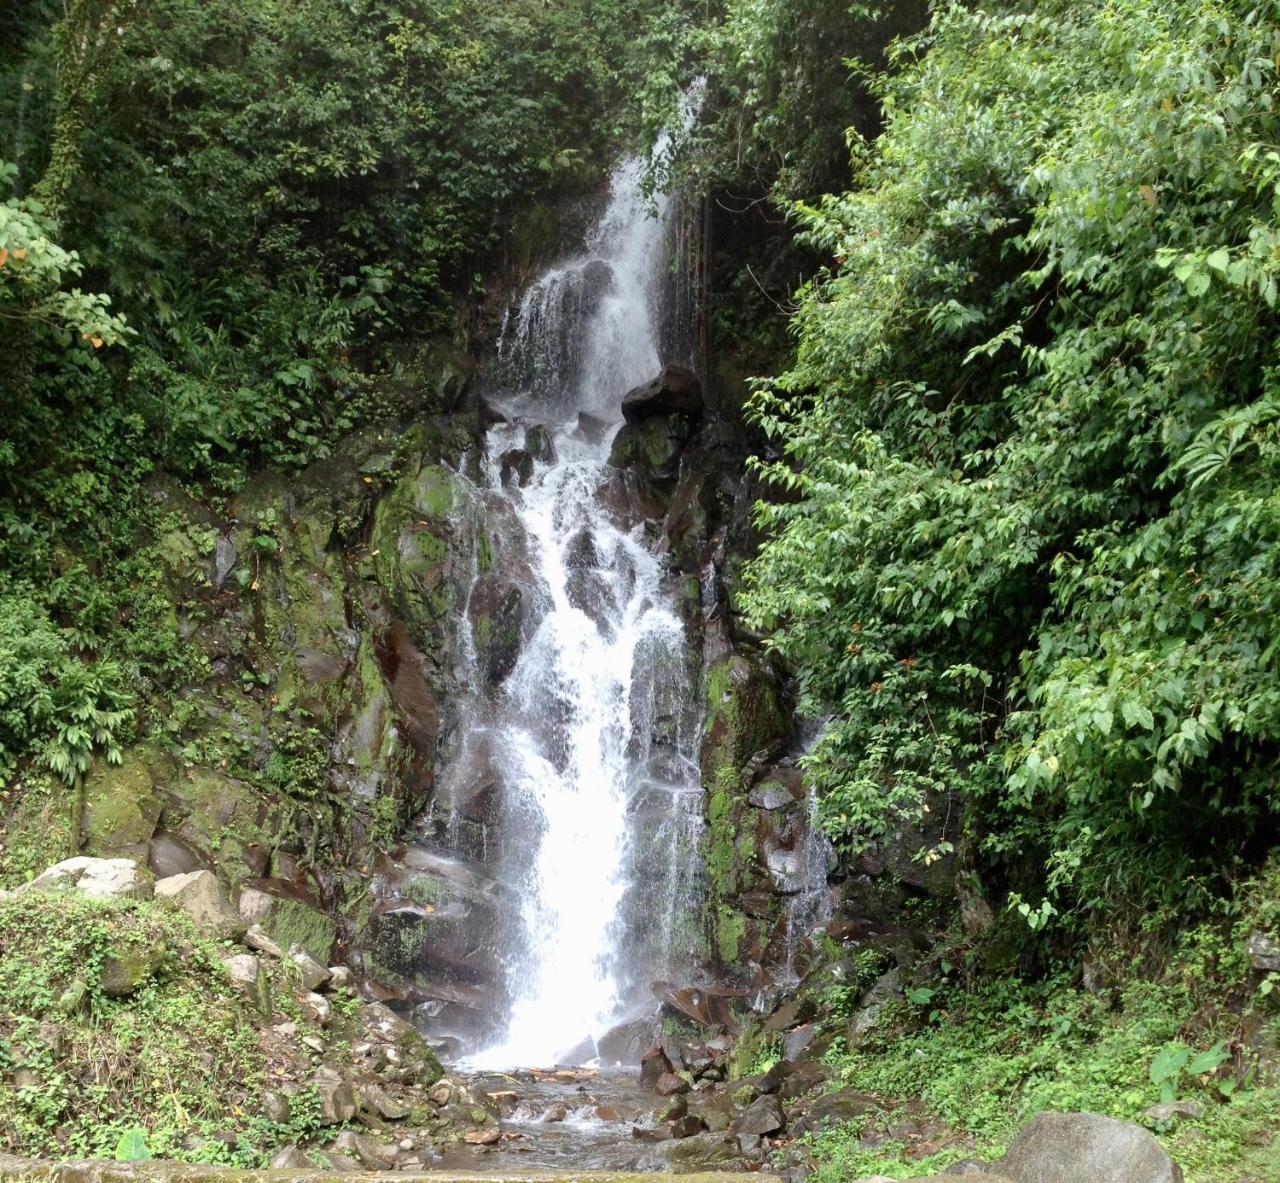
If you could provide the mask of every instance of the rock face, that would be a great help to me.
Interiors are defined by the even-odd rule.
[[[684,367],[671,365],[664,368],[656,379],[632,390],[624,398],[622,404],[623,416],[628,423],[637,423],[656,416],[677,415],[695,418],[702,414],[703,404],[702,389],[696,374]]]
[[[1017,1183],[1130,1183],[1183,1183],[1183,1173],[1149,1132],[1138,1126],[1106,1117],[1084,1113],[1045,1113],[1037,1117],[1019,1133],[996,1169]]]

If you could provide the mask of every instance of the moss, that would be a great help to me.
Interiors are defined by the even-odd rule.
[[[138,754],[130,752],[118,766],[98,761],[85,782],[82,822],[85,852],[98,857],[139,849],[149,841],[154,831],[161,809],[151,772]]]
[[[746,921],[743,915],[722,904],[718,907],[716,915],[716,944],[717,952],[722,963],[728,966],[736,963],[739,957],[741,943],[745,933]]]
[[[262,926],[271,939],[284,950],[298,944],[323,964],[329,964],[337,934],[337,925],[331,917],[301,900],[289,899],[275,899]]]

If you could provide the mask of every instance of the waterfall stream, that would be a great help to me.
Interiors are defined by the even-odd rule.
[[[506,419],[487,431],[480,496],[493,552],[478,568],[468,604],[467,680],[477,691],[463,718],[461,748],[442,776],[441,802],[453,814],[416,857],[456,898],[437,901],[435,916],[463,896],[473,918],[477,893],[488,896],[470,959],[490,963],[496,1010],[487,1029],[470,1033],[462,1048],[475,1066],[502,1067],[609,1059],[598,1040],[646,998],[651,980],[678,973],[694,960],[691,923],[697,912],[698,843],[702,824],[698,763],[700,658],[691,655],[656,538],[608,462],[625,392],[653,377],[664,363],[691,360],[661,356],[671,237],[669,196],[644,194],[645,161],[630,158],[612,173],[608,203],[586,237],[583,252],[542,274],[511,313],[498,351],[503,390],[494,400]],[[482,846],[459,822],[465,802],[487,799]],[[505,629],[507,653],[495,656],[495,633]],[[691,96],[684,115],[691,122],[698,100]]]

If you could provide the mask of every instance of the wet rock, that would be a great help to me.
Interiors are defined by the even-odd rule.
[[[354,1090],[349,1078],[330,1066],[323,1066],[313,1075],[312,1082],[318,1093],[320,1104],[320,1120],[323,1125],[335,1125],[354,1119],[358,1111]]]
[[[370,1137],[349,1130],[345,1130],[337,1135],[333,1145],[339,1153],[348,1154],[370,1170],[389,1170],[395,1166],[397,1157],[397,1149],[382,1143]]]
[[[673,1065],[668,1057],[661,1047],[655,1046],[641,1056],[640,1082],[643,1087],[650,1088],[655,1087],[661,1077],[673,1071]]]
[[[1280,942],[1261,932],[1253,932],[1248,939],[1247,949],[1250,966],[1255,970],[1262,972],[1273,972],[1280,971]]]
[[[525,448],[534,459],[543,464],[551,464],[555,462],[556,456],[552,434],[544,424],[536,424],[527,428],[525,436]]]
[[[666,1105],[659,1112],[656,1119],[660,1122],[672,1121],[686,1116],[689,1110],[688,1098],[682,1094],[673,1095]]]
[[[101,858],[78,856],[55,864],[31,881],[18,887],[16,893],[74,890],[91,899],[147,899],[153,895],[154,881],[149,871],[145,870],[136,860],[127,858]]]
[[[784,1129],[786,1124],[781,1102],[775,1095],[763,1095],[754,1100],[730,1128],[735,1135],[747,1134],[768,1135]]]
[[[752,789],[748,798],[749,803],[754,807],[768,811],[776,811],[795,805],[795,799],[790,791],[783,785],[775,781],[761,783]]]
[[[565,1121],[568,1115],[567,1109],[565,1105],[557,1103],[550,1106],[543,1112],[540,1120],[545,1123],[556,1123]]]
[[[666,366],[655,380],[629,391],[623,398],[622,413],[628,423],[637,423],[656,416],[680,415],[695,419],[702,414],[703,404],[701,385],[696,375],[691,370],[677,366]]]
[[[589,443],[595,445],[603,442],[611,426],[608,421],[585,412],[579,412],[576,434]]]
[[[765,1030],[775,1032],[786,1031],[813,1018],[817,1010],[816,1005],[811,999],[791,999],[781,1005],[765,1020],[763,1025]]]
[[[620,1024],[606,1032],[597,1042],[598,1053],[602,1061],[608,1063],[635,1064],[640,1062],[646,1050],[653,1044],[656,1022],[653,1016],[646,1017]]]
[[[1092,1183],[1182,1183],[1183,1173],[1148,1131],[1136,1125],[1088,1113],[1042,1113],[1019,1132],[1006,1154],[994,1169],[1018,1183],[1077,1183],[1085,1178]]]
[[[247,927],[214,874],[210,871],[202,869],[157,880],[154,889],[155,898],[168,902],[185,912],[201,932],[217,939],[239,939],[245,935]]]
[[[237,550],[234,543],[228,535],[220,535],[215,542],[213,564],[212,583],[215,591],[221,590],[227,578],[235,567],[237,559]]]
[[[680,1140],[689,1138],[705,1132],[705,1127],[702,1121],[695,1115],[687,1114],[681,1117],[668,1121],[666,1124],[672,1140]]]
[[[664,1125],[655,1127],[633,1126],[631,1133],[632,1138],[638,1141],[653,1143],[671,1140],[671,1131]]]
[[[784,1101],[796,1099],[810,1092],[824,1083],[829,1079],[830,1073],[823,1065],[814,1061],[801,1061],[795,1065],[795,1071],[782,1083],[777,1095]]]
[[[660,1096],[669,1097],[681,1093],[689,1092],[689,1084],[684,1078],[672,1072],[666,1072],[660,1076],[654,1086],[655,1090]]]
[[[696,1095],[690,1110],[700,1117],[706,1127],[713,1131],[727,1131],[737,1115],[738,1107],[726,1092],[719,1091]]]
[[[149,846],[148,863],[150,869],[158,880],[206,868],[204,861],[195,850],[174,833],[166,830],[159,830],[154,835]]]
[[[733,1003],[745,998],[746,990],[723,987],[678,987],[666,982],[655,982],[652,986],[653,993],[668,1007],[704,1027],[737,1029],[739,1025],[738,1018],[733,1009]]]
[[[482,1127],[466,1131],[463,1136],[463,1140],[468,1144],[480,1146],[490,1146],[499,1142],[502,1134],[498,1128],[490,1127]]]
[[[503,454],[500,459],[500,478],[503,484],[513,483],[523,487],[528,485],[533,476],[535,460],[528,451],[521,449],[512,449]]]
[[[736,1141],[727,1141],[724,1135],[716,1133],[705,1133],[674,1142],[667,1155],[670,1164],[681,1171],[710,1170],[740,1161]]]
[[[791,1061],[783,1059],[777,1062],[759,1079],[756,1086],[759,1094],[764,1095],[777,1093],[788,1078],[794,1074],[796,1067]]]

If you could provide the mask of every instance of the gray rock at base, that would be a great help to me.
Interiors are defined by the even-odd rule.
[[[1204,1116],[1204,1107],[1195,1101],[1176,1101],[1153,1106],[1144,1111],[1144,1115],[1151,1120],[1159,1122],[1170,1122],[1180,1118],[1192,1120],[1198,1120]]]
[[[1142,1183],[1183,1183],[1183,1174],[1151,1134],[1140,1126],[1093,1114],[1081,1113],[1042,1113],[1020,1131],[1003,1159],[992,1168],[1017,1183]]]
[[[352,1119],[356,1116],[357,1108],[354,1090],[350,1081],[335,1069],[323,1065],[313,1076],[312,1081],[318,1092],[321,1109],[321,1123],[325,1125],[335,1125]]]
[[[362,1135],[346,1129],[338,1134],[333,1145],[337,1152],[356,1158],[361,1164],[372,1170],[388,1170],[395,1166],[398,1152],[397,1148],[380,1142],[373,1138]]]
[[[309,992],[314,992],[324,987],[330,980],[330,971],[301,946],[296,944],[289,948],[288,959],[298,969],[303,989]]]
[[[262,1106],[264,1114],[268,1120],[276,1124],[286,1124],[290,1121],[292,1114],[292,1108],[289,1098],[282,1093],[274,1091],[268,1091],[264,1093]]]
[[[18,887],[15,894],[36,893],[63,890],[74,890],[91,899],[148,899],[154,891],[154,880],[150,872],[132,858],[98,858],[79,856],[56,863],[31,881]]]
[[[315,1166],[304,1152],[297,1145],[292,1145],[279,1150],[271,1160],[269,1166],[274,1169],[287,1169],[314,1170]]]
[[[233,984],[243,990],[264,1015],[270,1014],[271,1008],[270,983],[264,967],[259,958],[253,954],[247,953],[224,958],[222,962]]]
[[[782,1055],[786,1061],[797,1061],[813,1042],[818,1032],[816,1024],[806,1024],[784,1034],[782,1040]]]
[[[171,903],[186,913],[201,932],[219,939],[241,939],[246,933],[247,927],[214,874],[207,870],[198,870],[187,873],[170,876],[156,882],[154,889],[155,898]]]
[[[362,1084],[358,1089],[360,1109],[363,1111],[375,1114],[380,1118],[387,1121],[399,1121],[409,1116],[411,1107],[396,1098],[379,1086],[370,1084]]]
[[[283,950],[257,925],[250,925],[243,939],[243,943],[248,947],[256,951],[264,953],[276,959],[283,959],[285,955]]]
[[[750,1134],[763,1135],[774,1133],[785,1128],[785,1118],[780,1100],[775,1095],[764,1095],[754,1100],[733,1124],[731,1130],[734,1135]]]

